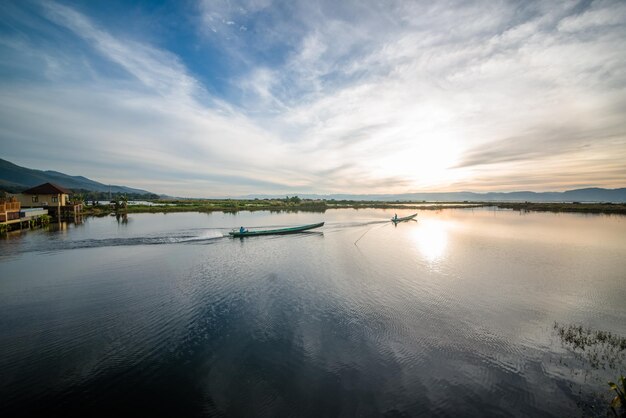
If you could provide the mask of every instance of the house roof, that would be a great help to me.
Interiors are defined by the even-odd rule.
[[[39,194],[70,194],[72,192],[60,186],[56,185],[52,183],[45,183],[34,187],[23,192],[23,194],[34,194],[32,195]]]

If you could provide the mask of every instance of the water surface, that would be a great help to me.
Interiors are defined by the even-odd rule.
[[[582,325],[626,335],[626,217],[614,216],[515,212],[480,208],[420,212],[416,222],[390,223],[395,210],[328,210],[324,213],[217,213],[134,214],[124,218],[90,218],[81,225],[66,225],[57,230],[15,233],[0,243],[0,415],[101,414],[311,416],[486,416],[580,416],[580,403],[609,388],[602,383],[617,376],[617,370],[587,370],[554,334],[553,323]],[[224,237],[232,227],[281,227],[313,223],[325,220],[324,228],[300,234],[235,239]],[[398,210],[399,217],[412,211]]]

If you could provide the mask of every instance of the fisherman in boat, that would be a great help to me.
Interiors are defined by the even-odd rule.
[[[396,212],[394,215],[394,220],[397,220],[398,219],[397,214]]]
[[[242,225],[239,230],[240,233],[242,234],[247,232],[247,228],[246,230]]]

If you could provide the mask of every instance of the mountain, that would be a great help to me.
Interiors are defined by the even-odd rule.
[[[611,189],[597,188],[585,188],[559,192],[534,192],[530,191],[510,192],[490,192],[486,193],[464,192],[385,194],[298,194],[302,198],[311,199],[373,201],[441,201],[445,202],[482,201],[518,201],[541,202],[626,202],[626,188]],[[94,181],[82,176],[71,176],[60,172],[36,170],[18,166],[8,161],[0,159],[0,191],[19,192],[43,183],[51,182],[75,191],[84,191],[104,193],[124,193],[128,195],[143,195],[152,193],[144,190],[121,186],[107,185]],[[239,197],[243,199],[284,198],[284,195],[250,195]]]
[[[55,171],[46,171],[31,169],[19,166],[0,158],[0,189],[12,193],[20,192],[43,183],[50,182],[74,191],[104,192],[132,194],[136,195],[153,194],[149,191],[122,186],[104,184],[94,181],[82,176],[72,176]]]
[[[615,202],[626,202],[626,188],[611,189],[595,188],[585,188],[559,192],[533,192],[529,191],[511,192],[490,192],[486,193],[462,192],[422,193],[392,194],[332,194],[328,195],[310,194],[299,194],[298,197],[309,199],[372,201],[434,201],[451,202],[478,201],[482,202],[489,201],[508,201],[517,202],[521,201],[538,202]],[[260,198],[284,198],[284,195],[249,195],[241,198],[246,199]]]

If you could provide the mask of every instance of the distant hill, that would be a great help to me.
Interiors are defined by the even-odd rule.
[[[122,186],[112,185],[110,186],[94,181],[82,176],[72,176],[55,171],[46,171],[31,169],[19,166],[0,158],[0,189],[12,193],[17,193],[32,187],[48,182],[53,183],[71,190],[75,192],[92,192],[109,193],[109,189],[112,194],[121,193],[132,195],[152,195],[149,191]]]
[[[491,192],[485,193],[463,192],[435,193],[382,194],[332,194],[328,195],[306,194],[298,194],[299,197],[309,199],[377,201],[435,201],[452,202],[475,201],[486,202],[484,201],[539,202],[612,202],[617,203],[626,202],[626,188],[611,189],[595,188],[585,188],[559,192],[533,192],[529,191],[511,192]],[[281,195],[249,195],[241,198],[249,199],[254,198],[285,198]]]
[[[471,201],[552,202],[626,202],[626,188],[611,189],[595,188],[585,188],[559,192],[537,192],[525,191],[504,193],[500,192],[479,193],[469,192],[423,193],[389,194],[297,194],[302,198],[311,199],[373,201],[431,201],[456,202]],[[149,191],[116,185],[111,186],[94,181],[82,176],[71,176],[60,172],[36,170],[18,166],[6,160],[0,159],[0,191],[16,193],[46,182],[51,182],[76,192],[89,192],[106,193],[134,195],[151,195],[152,199],[158,197]],[[284,198],[284,195],[248,195],[240,197],[241,199],[268,198]]]

